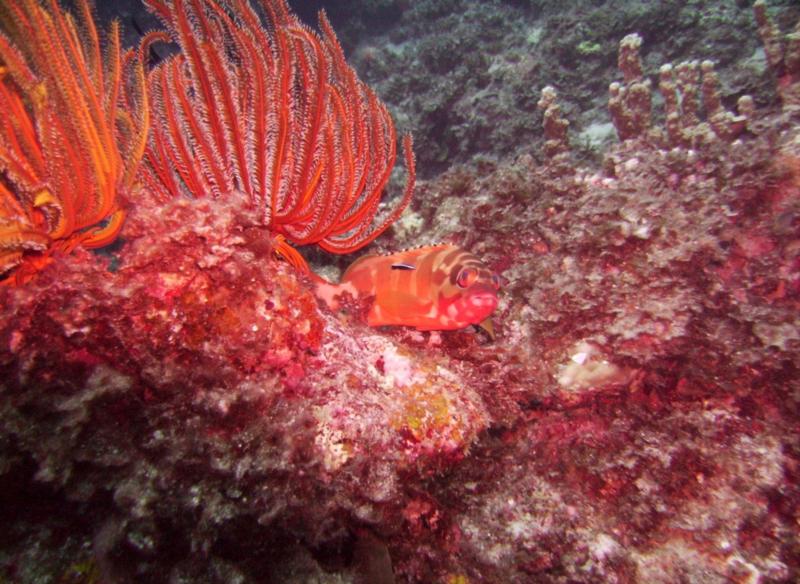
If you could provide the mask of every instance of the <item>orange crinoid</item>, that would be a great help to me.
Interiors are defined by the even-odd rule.
[[[124,220],[119,198],[130,188],[145,146],[148,127],[142,69],[132,62],[132,53],[121,57],[118,25],[112,25],[103,50],[86,0],[78,0],[80,20],[63,11],[55,1],[17,0],[0,4],[0,276],[5,276],[4,283],[20,283],[47,262],[54,251],[68,252],[76,246],[99,247],[114,240]],[[124,87],[122,70],[127,67],[133,70],[131,87]]]
[[[331,253],[349,253],[369,243],[397,219],[410,200],[415,179],[410,135],[404,141],[408,180],[403,197],[377,220],[380,200],[395,160],[396,131],[385,106],[345,62],[343,52],[324,14],[320,14],[321,36],[302,24],[289,10],[285,0],[261,0],[267,26],[247,0],[144,0],[163,22],[182,51],[156,67],[148,76],[148,88],[153,111],[153,127],[142,171],[148,190],[161,200],[179,196],[245,196],[258,220],[274,233],[276,251],[303,269],[305,262],[286,240],[298,245],[315,243]]]

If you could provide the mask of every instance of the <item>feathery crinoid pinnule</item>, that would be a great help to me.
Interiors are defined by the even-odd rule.
[[[131,187],[146,144],[148,121],[143,68],[134,61],[132,51],[121,56],[118,24],[112,24],[103,49],[87,0],[78,0],[79,19],[62,10],[56,0],[17,0],[0,3],[0,277],[3,283],[22,283],[49,261],[54,252],[67,253],[79,245],[92,248],[104,246],[115,239],[125,218],[119,200]],[[130,70],[129,83],[123,81],[123,70]]]
[[[414,166],[410,135],[403,138],[408,177],[403,197],[378,218],[380,201],[396,158],[396,133],[386,107],[345,62],[344,54],[324,13],[319,14],[320,36],[301,23],[283,0],[261,0],[268,21],[265,26],[248,0],[145,0],[151,10],[161,18],[182,50],[149,73],[148,84],[153,113],[153,128],[143,168],[145,185],[162,201],[182,194],[193,197],[238,195],[246,197],[259,221],[273,231],[275,251],[302,269],[308,269],[303,259],[286,240],[295,245],[315,244],[332,253],[349,253],[369,243],[398,218],[410,200],[414,183]]]

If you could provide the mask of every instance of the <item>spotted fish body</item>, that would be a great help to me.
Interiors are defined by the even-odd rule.
[[[499,279],[474,255],[454,245],[438,245],[409,250],[389,255],[368,255],[358,259],[344,272],[339,285],[320,283],[317,289],[318,295],[334,308],[337,304],[336,300],[343,292],[374,298],[367,319],[370,326],[392,325],[411,326],[423,331],[460,329],[473,324],[482,326],[492,335],[490,316],[498,306]]]

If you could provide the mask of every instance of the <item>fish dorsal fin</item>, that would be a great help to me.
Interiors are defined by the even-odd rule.
[[[404,254],[411,254],[415,255],[439,248],[450,247],[458,247],[453,244],[438,242],[437,243],[427,244],[391,251],[387,251],[382,253],[376,253],[368,254],[368,257],[386,257]]]
[[[392,266],[401,264],[414,267],[420,258],[437,251],[455,246],[447,244],[437,244],[435,245],[426,245],[398,251],[386,254],[382,256],[394,259]],[[398,268],[402,270],[407,268]]]
[[[448,247],[456,247],[451,244],[437,243],[438,244],[426,245],[389,252],[383,253],[372,253],[364,255],[355,260],[345,271],[346,273],[367,261],[371,261],[380,258],[391,258],[396,257],[396,261],[391,264],[391,269],[408,270],[417,269],[413,262],[421,255],[436,249]]]

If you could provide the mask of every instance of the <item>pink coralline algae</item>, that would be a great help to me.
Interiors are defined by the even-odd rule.
[[[83,465],[121,472],[111,490],[115,503],[135,515],[150,515],[158,497],[184,497],[183,489],[212,489],[208,481],[243,493],[253,519],[268,524],[295,509],[304,533],[315,541],[326,540],[329,517],[341,513],[371,524],[391,512],[404,488],[402,478],[435,474],[443,464],[461,459],[489,419],[484,405],[455,366],[371,332],[354,333],[352,326],[319,309],[309,283],[300,281],[289,266],[263,257],[264,234],[246,221],[243,210],[216,201],[177,201],[161,213],[151,209],[132,217],[128,232],[132,239],[112,271],[106,258],[77,253],[75,260],[64,258],[26,288],[2,290],[6,315],[2,322],[4,418],[9,435],[38,462],[37,478],[57,484],[79,499],[87,500],[98,487],[77,468]],[[28,429],[24,410],[52,417],[55,425]],[[220,509],[207,509],[206,523],[226,522]],[[124,422],[131,439],[117,444],[114,429]],[[244,493],[244,482],[257,491]],[[202,475],[212,467],[214,478]]]
[[[369,298],[355,299],[336,313],[315,298],[311,281],[274,258],[263,229],[233,200],[175,200],[167,206],[136,205],[113,256],[78,251],[53,263],[22,288],[0,288],[0,482],[6,530],[0,555],[0,578],[33,583],[45,569],[53,582],[78,572],[111,582],[418,582],[452,584],[518,582],[796,582],[800,577],[800,354],[800,128],[795,102],[794,39],[766,20],[760,25],[776,52],[781,101],[771,107],[723,100],[715,66],[693,61],[651,71],[640,56],[648,41],[627,36],[620,49],[621,78],[609,95],[619,140],[595,167],[579,162],[562,90],[546,89],[539,104],[546,139],[545,150],[510,160],[458,166],[422,184],[410,215],[392,230],[395,248],[442,241],[471,250],[505,280],[495,318],[496,340],[471,330],[432,332],[366,326]]]

